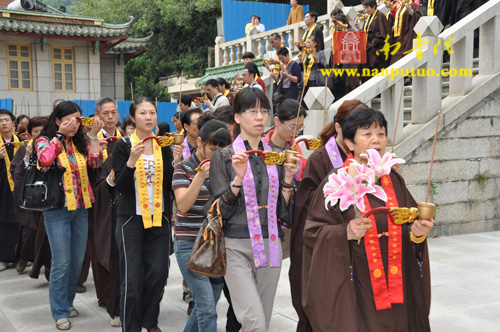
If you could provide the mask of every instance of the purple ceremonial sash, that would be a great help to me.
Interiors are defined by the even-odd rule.
[[[242,184],[245,201],[248,225],[254,258],[254,263],[256,268],[267,267],[267,259],[262,234],[261,224],[260,222],[258,201],[256,195],[255,183],[250,163],[247,160],[247,169]],[[267,207],[268,219],[269,249],[270,255],[271,267],[280,267],[279,256],[279,242],[277,222],[277,203],[279,191],[279,178],[276,165],[266,165],[269,181],[269,187]],[[240,134],[232,144],[234,152],[246,151],[246,147]],[[272,151],[268,144],[262,139],[264,150]]]
[[[344,162],[342,159],[341,152],[340,154],[339,148],[336,141],[336,135],[333,135],[328,141],[325,146],[326,149],[333,166],[334,169],[338,168],[342,166]]]
[[[189,144],[186,136],[183,143],[184,145],[184,147],[182,151],[183,160],[184,160],[188,159],[191,155],[190,149],[189,148]]]

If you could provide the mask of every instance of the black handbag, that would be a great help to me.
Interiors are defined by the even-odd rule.
[[[47,168],[45,172],[38,169],[37,166],[38,159],[34,150],[30,157],[30,160],[20,185],[21,189],[18,198],[18,203],[20,207],[27,210],[40,211],[46,211],[60,209],[64,207],[65,203],[65,194],[62,179],[65,169],[57,164],[57,159],[55,159],[51,166]]]

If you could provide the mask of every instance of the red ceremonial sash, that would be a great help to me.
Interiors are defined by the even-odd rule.
[[[376,309],[379,310],[391,308],[391,303],[404,303],[402,267],[402,227],[393,223],[391,219],[387,216],[388,228],[388,232],[379,236],[374,216],[373,214],[368,217],[371,221],[372,228],[367,231],[364,238],[365,248]],[[397,199],[394,190],[390,175],[384,175],[381,179],[382,186],[388,198],[385,204],[387,208],[398,207]],[[388,267],[389,273],[387,286],[379,240],[380,236],[388,236]],[[362,213],[372,210],[367,195],[364,196],[365,209]],[[346,160],[344,164],[345,168],[349,166],[353,159],[351,154]]]

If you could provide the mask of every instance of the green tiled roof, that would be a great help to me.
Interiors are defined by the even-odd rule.
[[[234,82],[234,77],[237,75],[241,75],[244,68],[244,64],[242,61],[241,63],[233,64],[219,67],[207,68],[204,76],[197,80],[195,86],[200,87],[204,85],[207,80],[211,79],[215,79],[221,77],[231,84],[235,83]],[[260,73],[264,72],[263,71],[262,63],[262,59],[258,59],[253,62],[257,65]]]
[[[149,49],[149,42],[154,33],[151,33],[151,35],[147,37],[143,38],[129,38],[118,44],[112,47],[107,53],[119,54],[124,53],[128,53],[143,52]]]
[[[69,17],[64,20],[37,20],[35,17],[31,18],[25,17],[21,18],[12,16],[8,17],[2,16],[0,19],[0,31],[33,34],[39,35],[42,37],[59,36],[96,38],[95,39],[118,37],[126,37],[132,33],[132,26],[133,18],[127,23],[118,25],[105,23],[97,24],[93,20],[87,23],[77,22],[73,23]]]

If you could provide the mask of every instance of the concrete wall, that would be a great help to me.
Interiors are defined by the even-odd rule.
[[[102,97],[110,97],[116,100],[124,100],[124,66],[123,61],[119,65],[119,55],[103,54],[101,57],[100,75],[101,79],[100,81],[101,85],[101,93]]]
[[[0,42],[0,92],[1,98],[13,98],[14,112],[20,115],[23,98],[30,107],[30,115],[49,115],[52,109],[52,104],[55,99],[86,100],[91,100],[101,98],[101,57],[99,53],[94,54],[91,43],[86,41],[77,41],[58,39],[48,39],[44,50],[42,50],[42,39],[38,38],[27,38],[2,35]],[[8,78],[6,56],[6,43],[9,42],[31,44],[32,59],[33,91],[12,91],[8,90]],[[72,46],[75,50],[75,72],[76,92],[54,92],[52,77],[53,73],[51,59],[51,46]],[[121,92],[123,95],[123,66],[117,65],[118,77],[121,77]],[[24,107],[24,113],[28,112]],[[95,94],[94,87],[93,80],[95,84]]]
[[[435,221],[436,223],[431,235],[451,235],[500,230],[500,90],[498,90],[479,103],[463,116],[443,129],[440,133],[437,141],[432,179],[435,185],[436,194],[429,201],[438,204]],[[417,202],[425,200],[432,148],[432,141],[428,141],[409,155],[404,157],[408,164],[400,166],[400,171],[405,179],[409,189]]]

